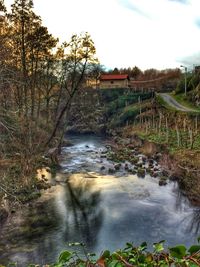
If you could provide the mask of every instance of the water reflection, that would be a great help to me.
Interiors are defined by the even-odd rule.
[[[66,198],[66,206],[68,211],[70,215],[69,219],[71,228],[66,228],[64,233],[64,237],[65,241],[76,241],[86,243],[89,249],[95,247],[98,237],[99,230],[101,227],[104,215],[103,211],[100,205],[101,198],[100,191],[95,185],[96,184],[95,180],[92,180],[82,177],[84,175],[78,174],[72,175],[69,181],[66,186],[66,192],[65,190]],[[75,237],[79,239],[75,240]]]
[[[194,209],[193,212],[192,212],[183,218],[182,223],[183,223],[187,224],[186,233],[187,234],[196,236],[196,239],[200,234],[200,210],[198,209]]]
[[[34,206],[26,209],[11,217],[9,222],[2,230],[0,244],[0,262],[6,264],[10,261],[20,262],[20,266],[24,266],[28,262],[36,262],[41,264],[48,263],[53,263],[62,249],[66,247],[69,242],[82,242],[86,244],[89,250],[95,247],[98,237],[99,230],[101,227],[104,215],[100,205],[101,199],[100,191],[95,186],[95,180],[86,179],[83,174],[73,174],[66,185],[59,185],[48,190]]]
[[[195,210],[193,213],[192,217],[190,219],[190,223],[189,232],[192,232],[197,235],[198,234],[200,233],[200,210],[198,209],[199,210]]]
[[[174,187],[173,191],[174,191],[176,195],[176,199],[175,210],[178,212],[182,212],[182,213],[186,212],[186,214],[184,218],[182,219],[182,223],[188,224],[187,225],[186,230],[186,234],[192,234],[196,236],[198,236],[200,233],[200,209],[192,207],[189,201],[183,194],[179,188],[177,183],[174,183]]]
[[[26,207],[23,211],[19,211],[17,214],[13,215],[9,218],[9,222],[4,226],[1,233],[0,248],[4,248],[1,252],[0,262],[6,264],[9,262],[20,262],[19,266],[24,266],[28,262],[35,262],[36,258],[39,262],[44,263],[44,258],[48,258],[47,254],[51,251],[55,258],[54,249],[55,245],[53,236],[58,226],[57,214],[53,204],[53,199],[51,199],[38,202],[35,206]]]

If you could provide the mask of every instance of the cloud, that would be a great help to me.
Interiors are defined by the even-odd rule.
[[[200,28],[200,18],[196,19],[195,23],[198,28]]]
[[[134,4],[129,0],[118,0],[119,4],[125,8],[127,8],[127,9],[136,13],[146,18],[150,18],[151,17],[140,8],[135,4]]]
[[[172,2],[177,2],[183,4],[189,4],[189,1],[187,0],[168,0]]]
[[[62,41],[68,41],[72,34],[87,31],[90,33],[97,49],[97,55],[101,63],[109,68],[119,67],[126,67],[136,65],[142,69],[151,68],[151,67],[161,69],[173,67],[179,67],[181,64],[186,65],[200,64],[200,50],[199,46],[200,40],[200,16],[199,14],[200,0],[108,0],[57,0],[57,6],[54,1],[44,0],[34,0],[36,13],[42,16],[44,25],[46,25],[51,33]],[[5,0],[5,4],[9,4],[15,0]]]
[[[192,54],[182,58],[181,58],[176,61],[181,62],[179,63],[187,66],[191,66],[189,67],[196,65],[200,65],[200,51],[196,53],[194,53]]]

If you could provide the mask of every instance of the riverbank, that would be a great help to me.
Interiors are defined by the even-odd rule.
[[[24,177],[20,169],[20,164],[17,160],[15,161],[8,160],[0,163],[1,170],[0,171],[1,180],[0,189],[0,225],[6,221],[10,214],[14,214],[18,210],[31,203],[42,195],[41,190],[46,190],[51,187],[50,179],[53,174],[54,176],[57,166],[54,164],[52,164],[50,158],[48,161],[42,158],[36,162],[33,167],[32,173]],[[22,184],[22,179],[25,181]],[[50,168],[44,166],[50,166]]]
[[[162,144],[152,142],[143,136],[141,137],[138,132],[134,132],[132,127],[126,127],[116,132],[112,132],[113,138],[113,144],[117,144],[113,146],[115,153],[114,158],[122,160],[131,160],[135,161],[133,154],[134,150],[136,154],[143,154],[147,157],[144,161],[152,162],[155,160],[159,163],[160,169],[154,168],[157,166],[149,166],[152,168],[146,168],[144,172],[149,172],[153,176],[158,176],[157,173],[161,176],[159,181],[160,185],[165,185],[168,178],[169,179],[177,181],[182,192],[190,201],[192,205],[200,206],[200,151],[198,150],[181,149],[172,152],[168,147],[168,143]],[[130,153],[133,157],[133,158],[130,157]]]

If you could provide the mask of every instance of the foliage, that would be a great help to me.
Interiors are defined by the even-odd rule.
[[[111,125],[116,127],[117,126],[123,126],[127,124],[133,123],[139,114],[143,112],[149,108],[149,105],[151,105],[151,102],[149,101],[143,101],[143,102],[130,105],[118,110],[118,113],[115,114],[115,116],[113,116],[111,121]]]
[[[108,106],[107,111],[109,115],[115,114],[117,111],[118,110],[130,105],[135,104],[133,103],[138,103],[138,101],[143,101],[152,97],[152,93],[148,92],[149,93],[139,93],[127,92],[126,94],[122,94],[120,95],[115,99],[109,103],[108,102]]]
[[[148,98],[152,97],[152,93],[150,92],[136,92],[132,90],[121,88],[114,88],[112,89],[101,89],[101,93],[103,100],[104,101],[108,103],[114,101],[123,101],[123,104],[125,104],[125,101],[130,101],[130,104],[138,102],[138,98],[141,97],[142,100],[148,99]]]
[[[191,80],[190,80],[188,85],[189,89],[190,90],[188,91],[193,90],[196,88],[200,81],[200,73],[196,73],[193,75],[192,76]]]
[[[118,250],[112,253],[108,250],[105,250],[98,259],[94,259],[94,255],[87,254],[85,259],[80,258],[77,254],[73,252],[67,251],[62,252],[59,258],[58,264],[53,266],[78,266],[76,267],[88,266],[92,267],[97,266],[102,267],[106,266],[111,267],[141,267],[147,267],[160,266],[164,267],[171,266],[189,266],[194,267],[199,266],[200,262],[200,245],[195,245],[191,246],[188,250],[184,245],[178,245],[174,247],[170,247],[166,253],[163,245],[165,241],[161,241],[158,243],[153,243],[153,252],[149,252],[147,249],[147,243],[145,242],[140,245],[141,246],[136,247],[131,243],[127,243],[125,248],[121,250]],[[85,246],[82,243],[81,246]]]
[[[135,117],[139,114],[141,110],[145,110],[146,109],[146,105],[145,100],[151,100],[153,96],[151,92],[134,92],[133,90],[118,88],[116,89],[102,89],[100,93],[101,100],[105,107],[105,117],[107,117],[107,119],[109,127],[116,127],[125,125],[129,121],[134,121]],[[137,104],[140,103],[142,104]]]
[[[200,102],[200,89],[199,91],[200,85],[200,74],[198,71],[197,73],[187,74],[187,81],[186,79],[187,85],[187,93],[185,96],[185,77],[183,76],[181,80],[179,82],[175,91],[175,95],[174,97],[186,106],[194,108],[194,105],[199,106]]]
[[[192,146],[191,143],[190,136],[188,131],[186,131],[183,129],[179,129],[179,134],[180,142],[177,141],[177,130],[174,128],[169,129],[165,127],[160,128],[160,132],[158,129],[149,129],[149,130],[145,132],[145,131],[136,127],[135,131],[139,133],[138,134],[141,138],[146,139],[151,142],[153,142],[159,144],[166,144],[166,146],[170,152],[173,152],[182,149],[191,150],[189,149],[198,150],[200,149],[200,135],[196,134],[192,134],[194,139],[192,142]]]
[[[195,89],[188,93],[187,98],[189,101],[193,103],[196,107],[200,108],[200,81],[198,85],[197,85]]]
[[[188,73],[186,77],[187,88],[187,92],[188,92],[195,89],[198,84],[199,84],[200,80],[200,74],[198,73],[193,73],[195,74]],[[184,93],[185,89],[185,76],[183,75],[181,80],[179,82],[175,91],[177,93],[175,94]]]
[[[72,251],[66,250],[61,253],[58,259],[57,263],[50,265],[44,265],[50,267],[62,267],[66,266],[73,267],[165,267],[169,266],[180,267],[196,267],[200,266],[200,245],[193,245],[188,249],[183,245],[181,244],[173,247],[169,247],[167,251],[164,248],[164,240],[153,244],[153,249],[149,250],[146,242],[144,242],[139,246],[135,246],[131,243],[127,243],[124,249],[121,249],[114,252],[113,253],[108,250],[103,251],[99,258],[94,254],[88,253],[86,252],[85,245],[81,243],[72,243],[68,245],[75,247],[82,247],[83,253]],[[31,264],[29,267],[35,267],[40,265]]]

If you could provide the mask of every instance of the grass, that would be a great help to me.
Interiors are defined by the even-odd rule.
[[[142,129],[142,131],[138,129],[137,134],[143,139],[145,139],[151,142],[153,142],[159,144],[166,144],[168,149],[171,153],[175,153],[173,152],[181,150],[183,149],[186,150],[190,150],[190,144],[188,140],[188,136],[186,132],[182,131],[180,131],[181,143],[178,147],[177,139],[177,135],[175,130],[169,129],[168,143],[166,137],[166,133],[165,129],[162,129],[161,133],[160,131],[160,135],[156,130],[149,131],[151,132],[145,133]],[[200,135],[198,135],[195,139],[193,147],[194,152],[195,151],[200,150]]]
[[[143,112],[151,107],[152,103],[148,100],[144,100],[146,101],[142,101],[139,105],[139,103],[132,104],[118,110],[117,111],[112,117],[111,122],[111,127],[120,126],[126,125],[127,121],[130,123],[131,122],[133,122],[136,117],[140,114],[140,109],[142,113]]]

